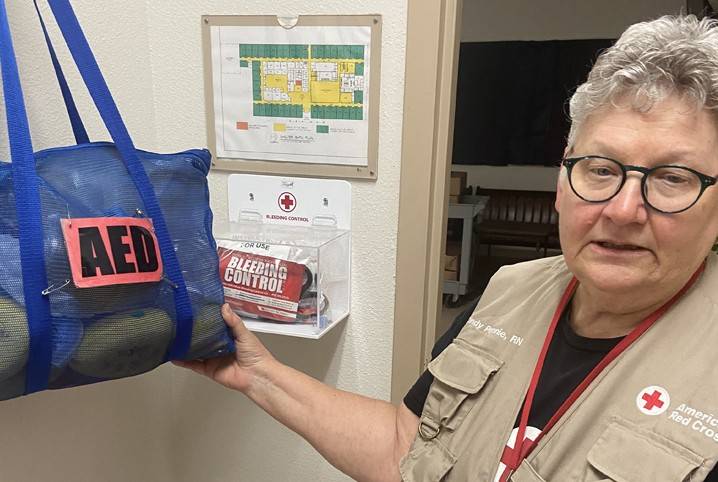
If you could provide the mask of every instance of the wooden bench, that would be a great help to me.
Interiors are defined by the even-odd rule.
[[[490,196],[479,227],[479,242],[488,246],[490,256],[491,245],[501,245],[533,247],[538,251],[542,250],[545,257],[549,248],[560,249],[558,234],[558,214],[554,206],[556,192],[507,190],[497,189],[479,189],[477,194]]]

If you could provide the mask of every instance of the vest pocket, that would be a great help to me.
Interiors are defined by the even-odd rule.
[[[400,471],[403,482],[437,482],[441,481],[454,465],[456,461],[456,457],[440,443],[434,440],[428,441],[417,438],[414,443],[410,452],[401,460],[400,467]]]
[[[685,481],[705,460],[687,448],[663,436],[640,427],[626,420],[617,417],[605,430],[588,453],[587,459],[591,467],[600,474],[615,482],[668,481]]]
[[[473,404],[463,403],[469,396],[477,394],[485,384],[492,374],[499,370],[503,363],[492,355],[458,339],[451,344],[435,359],[429,363],[428,369],[435,378],[425,404],[420,425],[419,433],[421,437],[428,440],[436,436],[443,427],[454,431],[461,423]]]
[[[466,398],[477,395],[492,374],[498,370],[503,363],[492,355],[457,338],[434,360],[430,363],[428,368],[435,378],[425,403],[419,426],[419,431],[410,451],[401,461],[400,470],[404,482],[439,482],[449,473],[456,462],[456,457],[440,434],[445,430],[453,431],[459,426],[474,404]]]

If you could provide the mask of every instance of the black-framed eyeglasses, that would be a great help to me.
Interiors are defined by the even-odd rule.
[[[661,165],[650,168],[623,164],[617,160],[601,156],[583,156],[562,159],[562,165],[566,167],[570,186],[576,195],[587,202],[598,203],[608,201],[619,193],[625,183],[628,171],[636,171],[643,174],[641,181],[641,191],[644,202],[653,209],[662,213],[673,214],[687,210],[695,204],[707,188],[717,183],[718,179],[687,167],[671,165]]]

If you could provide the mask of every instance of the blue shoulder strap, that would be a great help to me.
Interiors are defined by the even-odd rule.
[[[16,213],[19,235],[20,257],[23,281],[23,290],[27,314],[29,335],[29,353],[26,368],[26,394],[42,390],[47,387],[50,372],[51,358],[51,316],[49,299],[41,293],[47,286],[43,247],[43,233],[41,217],[41,208],[33,150],[13,45],[4,0],[0,0],[0,62],[2,66],[2,78],[12,162],[12,171]]]
[[[89,137],[80,116],[58,59],[38,5],[37,0],[33,0],[34,4],[42,29],[62,95],[64,101],[75,139],[77,144],[89,143]]]
[[[180,359],[185,357],[189,349],[191,341],[193,318],[190,300],[180,266],[161,209],[150,181],[143,167],[116,105],[68,0],[49,0],[50,6],[77,66],[99,112],[121,156],[145,206],[145,211],[153,221],[164,265],[165,274],[174,288],[176,316],[176,332],[174,341],[167,355],[168,359]]]

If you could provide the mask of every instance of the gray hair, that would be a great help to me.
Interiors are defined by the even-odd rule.
[[[699,21],[694,15],[682,16],[664,16],[652,21],[634,24],[625,31],[615,44],[600,55],[590,72],[587,81],[578,87],[570,101],[571,127],[568,138],[569,147],[573,146],[578,131],[586,118],[599,109],[611,105],[616,106],[619,99],[628,101],[634,109],[643,112],[649,111],[654,104],[674,94],[695,102],[697,107],[718,111],[718,29],[716,20],[705,18]]]

